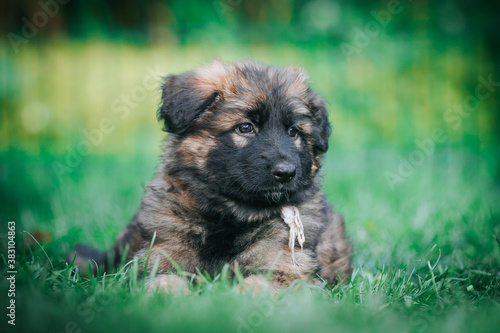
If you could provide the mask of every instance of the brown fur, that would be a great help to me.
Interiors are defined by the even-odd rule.
[[[164,85],[164,105],[160,117],[165,119],[167,130],[171,132],[163,152],[157,175],[147,187],[141,206],[133,221],[119,236],[113,255],[118,258],[125,245],[129,246],[128,259],[148,253],[154,232],[156,237],[150,256],[149,270],[158,259],[158,273],[170,274],[173,270],[172,259],[186,271],[193,273],[197,270],[213,272],[220,270],[225,262],[241,268],[248,281],[259,281],[251,275],[272,270],[275,285],[285,286],[296,279],[312,280],[317,273],[330,284],[351,275],[351,246],[345,235],[343,219],[329,207],[319,187],[321,180],[317,174],[323,151],[318,151],[317,133],[319,125],[313,121],[320,111],[326,114],[322,99],[310,90],[306,73],[296,69],[279,69],[248,62],[229,64],[215,61],[211,65],[180,76],[170,77]],[[285,97],[292,112],[303,116],[298,123],[303,134],[295,143],[300,153],[306,151],[311,157],[310,177],[313,181],[308,188],[300,189],[303,198],[292,204],[298,208],[304,226],[306,242],[303,252],[296,244],[295,255],[297,265],[293,263],[289,245],[289,229],[279,214],[280,204],[257,208],[220,195],[214,187],[207,185],[218,183],[214,175],[206,172],[209,155],[221,145],[217,137],[249,119],[245,111],[267,103],[278,108]],[[184,103],[193,102],[192,106],[183,106],[190,110],[207,100],[211,101],[196,117],[179,124],[187,114],[181,110]],[[251,139],[233,134],[235,149],[244,147]],[[186,176],[185,170],[195,170],[205,177],[206,182]],[[161,275],[158,282],[152,285],[163,287],[171,279]],[[247,77],[257,72],[261,75],[263,84]],[[219,244],[227,247],[227,254],[217,252]],[[218,221],[206,217],[216,215],[222,213]],[[281,99],[276,99],[276,93],[284,95]],[[240,225],[231,220],[245,222]],[[213,250],[218,254],[211,257]]]

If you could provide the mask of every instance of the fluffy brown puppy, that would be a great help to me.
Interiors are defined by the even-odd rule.
[[[106,256],[119,260],[124,247],[128,247],[128,258],[148,254],[154,232],[156,236],[151,252],[148,270],[159,259],[158,275],[152,284],[164,287],[179,282],[168,278],[173,269],[172,259],[185,271],[194,273],[197,269],[211,273],[220,271],[224,264],[237,265],[249,281],[256,281],[254,274],[272,271],[274,285],[285,286],[295,279],[311,279],[317,274],[331,284],[351,275],[351,245],[345,235],[343,219],[328,204],[320,189],[321,179],[318,173],[322,155],[327,151],[330,127],[324,102],[309,86],[307,75],[301,70],[289,68],[278,68],[247,61],[228,63],[214,61],[209,65],[184,74],[168,76],[162,88],[162,104],[158,112],[159,119],[164,121],[166,131],[170,133],[163,151],[157,175],[147,187],[141,206],[130,225],[119,235],[116,246],[106,255],[97,255],[98,261],[106,261]],[[87,261],[86,250],[81,248],[78,263]]]

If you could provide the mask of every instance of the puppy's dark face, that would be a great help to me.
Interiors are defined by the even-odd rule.
[[[319,158],[328,148],[329,125],[326,110],[322,101],[309,87],[306,75],[302,71],[293,69],[281,69],[248,62],[229,64],[214,62],[208,67],[168,78],[163,91],[163,103],[158,116],[165,121],[165,129],[175,135],[178,141],[175,162],[179,164],[179,171],[183,170],[205,182],[220,195],[235,202],[240,202],[251,205],[276,205],[300,200],[300,194],[310,188],[319,165]]]

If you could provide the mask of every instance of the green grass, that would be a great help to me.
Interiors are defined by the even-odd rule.
[[[328,153],[324,170],[327,197],[346,218],[348,234],[355,244],[354,271],[351,282],[323,290],[300,284],[277,297],[265,294],[255,296],[237,291],[237,280],[222,272],[216,276],[198,275],[189,295],[145,294],[144,280],[137,278],[137,267],[132,264],[116,273],[88,279],[73,275],[63,260],[64,253],[77,241],[86,241],[100,248],[106,248],[135,212],[142,194],[142,187],[153,175],[156,164],[155,154],[143,154],[100,157],[90,155],[72,175],[49,178],[51,162],[61,157],[43,154],[37,159],[20,152],[11,151],[2,154],[2,168],[1,187],[10,190],[2,195],[2,220],[11,219],[17,221],[19,246],[22,238],[30,236],[20,231],[40,229],[53,233],[53,241],[27,251],[18,248],[16,305],[16,331],[63,332],[103,332],[119,330],[136,331],[152,331],[305,332],[312,331],[423,332],[492,331],[500,326],[500,246],[494,238],[500,234],[499,194],[493,176],[497,166],[494,153],[451,150],[439,150],[392,192],[382,174],[396,165],[398,153],[387,151],[371,151],[364,155],[337,151]],[[8,283],[3,278],[0,285],[4,309]],[[2,276],[7,268],[2,262]],[[33,190],[26,194],[25,186]],[[6,326],[6,320],[2,319],[1,326]]]
[[[495,238],[500,236],[499,156],[494,113],[499,94],[495,92],[455,129],[443,117],[449,108],[475,93],[479,75],[489,76],[494,62],[483,50],[481,39],[441,39],[435,36],[380,35],[360,55],[347,64],[339,47],[329,44],[216,44],[208,42],[182,45],[156,44],[145,46],[97,40],[77,42],[59,38],[28,44],[16,57],[9,53],[8,45],[0,43],[0,71],[5,79],[0,82],[0,108],[10,112],[0,112],[0,282],[1,332],[8,325],[4,312],[8,302],[5,259],[6,221],[16,221],[17,230],[16,327],[16,331],[59,332],[158,331],[296,332],[347,331],[388,332],[421,332],[494,331],[500,327],[500,245]],[[230,61],[249,57],[269,64],[303,66],[311,76],[312,85],[327,99],[334,130],[323,170],[326,196],[345,217],[348,234],[354,244],[354,274],[348,284],[323,290],[302,285],[286,291],[279,297],[238,292],[237,282],[225,274],[210,277],[200,274],[189,295],[145,294],[144,280],[137,278],[137,268],[131,265],[117,273],[90,279],[73,276],[63,257],[76,242],[85,242],[101,249],[108,248],[136,211],[146,183],[154,177],[162,134],[154,117],[160,91],[150,89],[144,97],[136,99],[129,115],[123,119],[111,109],[117,99],[140,88],[148,68],[159,69],[157,76],[181,72],[208,62],[213,56]],[[384,175],[397,169],[401,158],[407,158],[416,148],[415,141],[429,139],[434,129],[442,129],[448,138],[392,191]],[[86,138],[81,131],[97,129],[102,118],[110,118],[116,126],[73,170],[58,178],[52,163],[64,163],[67,152]],[[22,231],[44,230],[52,235],[52,240],[23,251],[22,238],[30,236]]]

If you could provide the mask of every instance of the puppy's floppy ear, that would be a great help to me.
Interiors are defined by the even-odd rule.
[[[167,77],[165,82],[162,87],[161,105],[157,114],[159,120],[164,120],[164,130],[170,133],[181,134],[185,132],[193,122],[197,118],[209,107],[213,104],[218,94],[214,89],[207,89],[207,87],[202,87],[197,84],[196,73],[192,72],[188,72],[180,75],[171,75]]]
[[[328,112],[326,108],[324,100],[312,90],[308,90],[309,100],[309,108],[313,114],[314,134],[313,132],[314,144],[314,152],[318,155],[324,153],[328,150],[328,141],[331,131],[331,127],[328,118]]]

